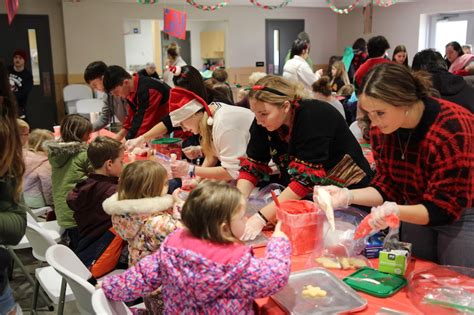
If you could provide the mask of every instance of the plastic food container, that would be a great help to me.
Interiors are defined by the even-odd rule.
[[[344,282],[355,289],[377,297],[386,298],[396,293],[407,284],[406,279],[401,276],[381,272],[372,268],[367,267],[360,269],[349,276],[343,279]]]
[[[312,202],[304,200],[288,200],[281,202],[280,207],[277,207],[277,219],[282,222],[281,229],[288,237],[292,245],[292,255],[301,255],[313,252],[314,251],[321,251],[323,246],[323,239],[324,213],[313,204]]]
[[[151,145],[153,150],[156,152],[162,153],[163,154],[169,156],[174,153],[179,161],[182,157],[182,140],[179,138],[162,138],[158,139],[155,139],[151,141]]]

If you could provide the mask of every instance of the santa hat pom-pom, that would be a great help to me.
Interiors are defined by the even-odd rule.
[[[209,116],[211,117],[208,117],[207,121],[207,125],[212,126],[214,121],[213,118],[214,117]]]

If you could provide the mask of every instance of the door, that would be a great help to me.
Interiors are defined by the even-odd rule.
[[[171,42],[176,42],[179,48],[179,53],[182,58],[188,65],[192,65],[191,58],[191,47],[190,31],[186,31],[186,39],[184,40],[171,36],[168,34],[161,31],[162,58],[163,64],[163,68],[166,64],[167,58],[167,47]]]
[[[54,125],[57,125],[57,117],[55,97],[55,90],[49,24],[49,19],[47,15],[16,15],[11,25],[9,27],[6,14],[0,14],[0,34],[2,34],[2,43],[0,46],[0,58],[2,58],[6,66],[11,65],[13,61],[12,54],[17,49],[22,49],[26,51],[29,56],[29,60],[25,63],[25,67],[33,73],[33,88],[29,94],[26,109],[27,119],[32,129],[35,128],[42,128],[52,130]]]
[[[271,74],[280,75],[282,74],[285,58],[298,34],[304,30],[304,20],[294,20],[272,19],[266,19],[266,53],[267,73]]]

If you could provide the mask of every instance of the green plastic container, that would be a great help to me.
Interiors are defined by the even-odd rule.
[[[180,160],[182,156],[182,139],[178,138],[161,138],[159,139],[155,139],[151,141],[151,145],[152,147],[155,152],[159,152],[165,155],[169,156],[174,153],[175,154],[176,154],[178,160]]]
[[[343,279],[344,282],[356,290],[361,291],[374,296],[383,298],[391,296],[397,292],[407,284],[407,280],[401,276],[386,273],[367,267],[365,267],[358,270],[349,276]]]

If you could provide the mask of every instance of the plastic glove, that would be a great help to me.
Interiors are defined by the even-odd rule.
[[[241,238],[242,241],[254,240],[260,233],[265,226],[266,224],[265,220],[257,213],[256,213],[247,220],[244,233],[242,237]]]
[[[146,142],[144,137],[142,136],[136,137],[138,138],[128,140],[125,142],[125,146],[127,150],[127,151],[131,152],[134,148],[139,147],[143,147],[145,143]]]
[[[185,154],[188,159],[193,160],[202,157],[202,153],[201,146],[190,146],[182,149],[183,153]]]
[[[191,172],[193,167],[193,165],[184,160],[178,160],[172,159],[171,162],[171,169],[173,177],[174,178],[188,177]]]
[[[313,199],[314,203],[320,208],[323,209],[324,205],[320,204],[318,200],[318,190],[323,189],[328,192],[331,197],[332,207],[336,210],[339,208],[347,208],[352,201],[352,194],[349,189],[345,188],[341,188],[333,185],[327,186],[314,186]]]
[[[371,210],[371,217],[368,222],[373,231],[377,231],[386,229],[390,225],[387,219],[390,215],[394,215],[399,218],[400,213],[398,205],[394,202],[384,202],[381,206],[373,207]]]

